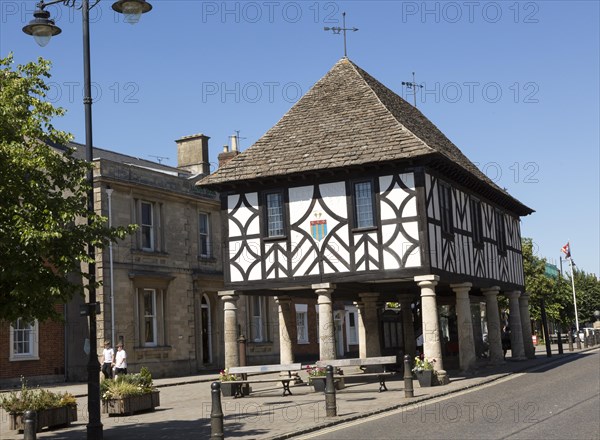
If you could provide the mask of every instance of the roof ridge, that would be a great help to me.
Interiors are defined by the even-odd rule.
[[[368,75],[368,73],[362,69],[348,58],[346,58],[354,70],[359,76],[361,79],[372,92],[375,96],[378,102],[385,108],[387,112],[394,121],[399,125],[401,130],[405,130],[409,132],[412,136],[419,140],[423,145],[431,150],[431,152],[436,152],[437,150],[430,146],[427,142],[417,135],[404,124],[399,121],[398,119],[391,111],[383,102],[380,97],[365,78],[361,72],[363,72]],[[388,88],[379,81],[372,77],[376,82],[389,90],[394,93],[391,89]],[[402,99],[397,93],[396,95]]]

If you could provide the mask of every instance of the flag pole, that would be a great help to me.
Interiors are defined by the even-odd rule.
[[[569,260],[571,271],[572,285],[572,289],[574,305],[575,315],[575,319],[577,334],[579,334],[579,328],[578,315],[576,298],[576,294],[574,280],[574,272],[572,258],[569,258]]]

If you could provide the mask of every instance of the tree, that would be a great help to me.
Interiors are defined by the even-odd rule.
[[[583,271],[575,269],[574,274],[576,297],[577,301],[578,317],[580,327],[582,327],[587,323],[591,323],[594,321],[593,312],[600,309],[600,282],[594,274],[589,274]],[[572,297],[571,277],[570,273],[564,283],[569,285],[569,291]],[[574,311],[572,308],[571,321],[574,321]]]
[[[0,319],[11,321],[21,318],[28,320],[61,319],[54,306],[70,301],[75,294],[84,292],[84,280],[89,278],[81,268],[90,259],[87,254],[87,243],[102,247],[125,236],[135,228],[108,228],[105,218],[87,211],[87,192],[89,188],[85,175],[92,165],[74,157],[72,149],[67,148],[72,135],[55,129],[51,120],[64,114],[64,110],[44,100],[49,87],[44,82],[49,77],[50,63],[43,59],[13,68],[13,56],[0,59],[0,198],[2,205],[0,212]]]
[[[556,278],[552,278],[546,275],[546,259],[535,256],[533,252],[533,240],[530,238],[522,238],[522,250],[525,280],[525,291],[530,294],[530,309],[531,319],[538,321],[541,319],[540,303],[543,298],[548,318],[558,322],[569,322],[568,314],[570,302],[565,280],[560,281],[560,277]]]

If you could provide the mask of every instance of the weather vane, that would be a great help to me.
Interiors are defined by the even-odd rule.
[[[345,19],[346,14],[344,11],[342,15],[343,17],[343,27],[324,27],[324,30],[327,31],[331,30],[333,33],[338,35],[343,32],[344,38],[344,57],[348,58],[347,57],[347,48],[346,35],[347,31],[350,31],[355,32],[359,30],[358,28],[346,28],[346,24]]]
[[[415,109],[417,106],[416,96],[417,92],[417,88],[423,88],[423,85],[417,84],[415,81],[415,72],[412,72],[413,77],[413,81],[411,82],[402,82],[402,85],[406,86],[408,89],[412,89],[413,91],[414,103]]]

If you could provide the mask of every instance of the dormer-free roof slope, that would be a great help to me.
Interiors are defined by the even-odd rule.
[[[219,187],[227,183],[256,180],[379,163],[385,163],[426,158],[462,176],[465,185],[482,187],[485,193],[491,193],[514,211],[522,215],[534,212],[510,196],[487,177],[430,121],[418,110],[348,59],[343,58],[320,80],[264,135],[251,147],[228,162],[213,174],[201,180],[198,184]]]

